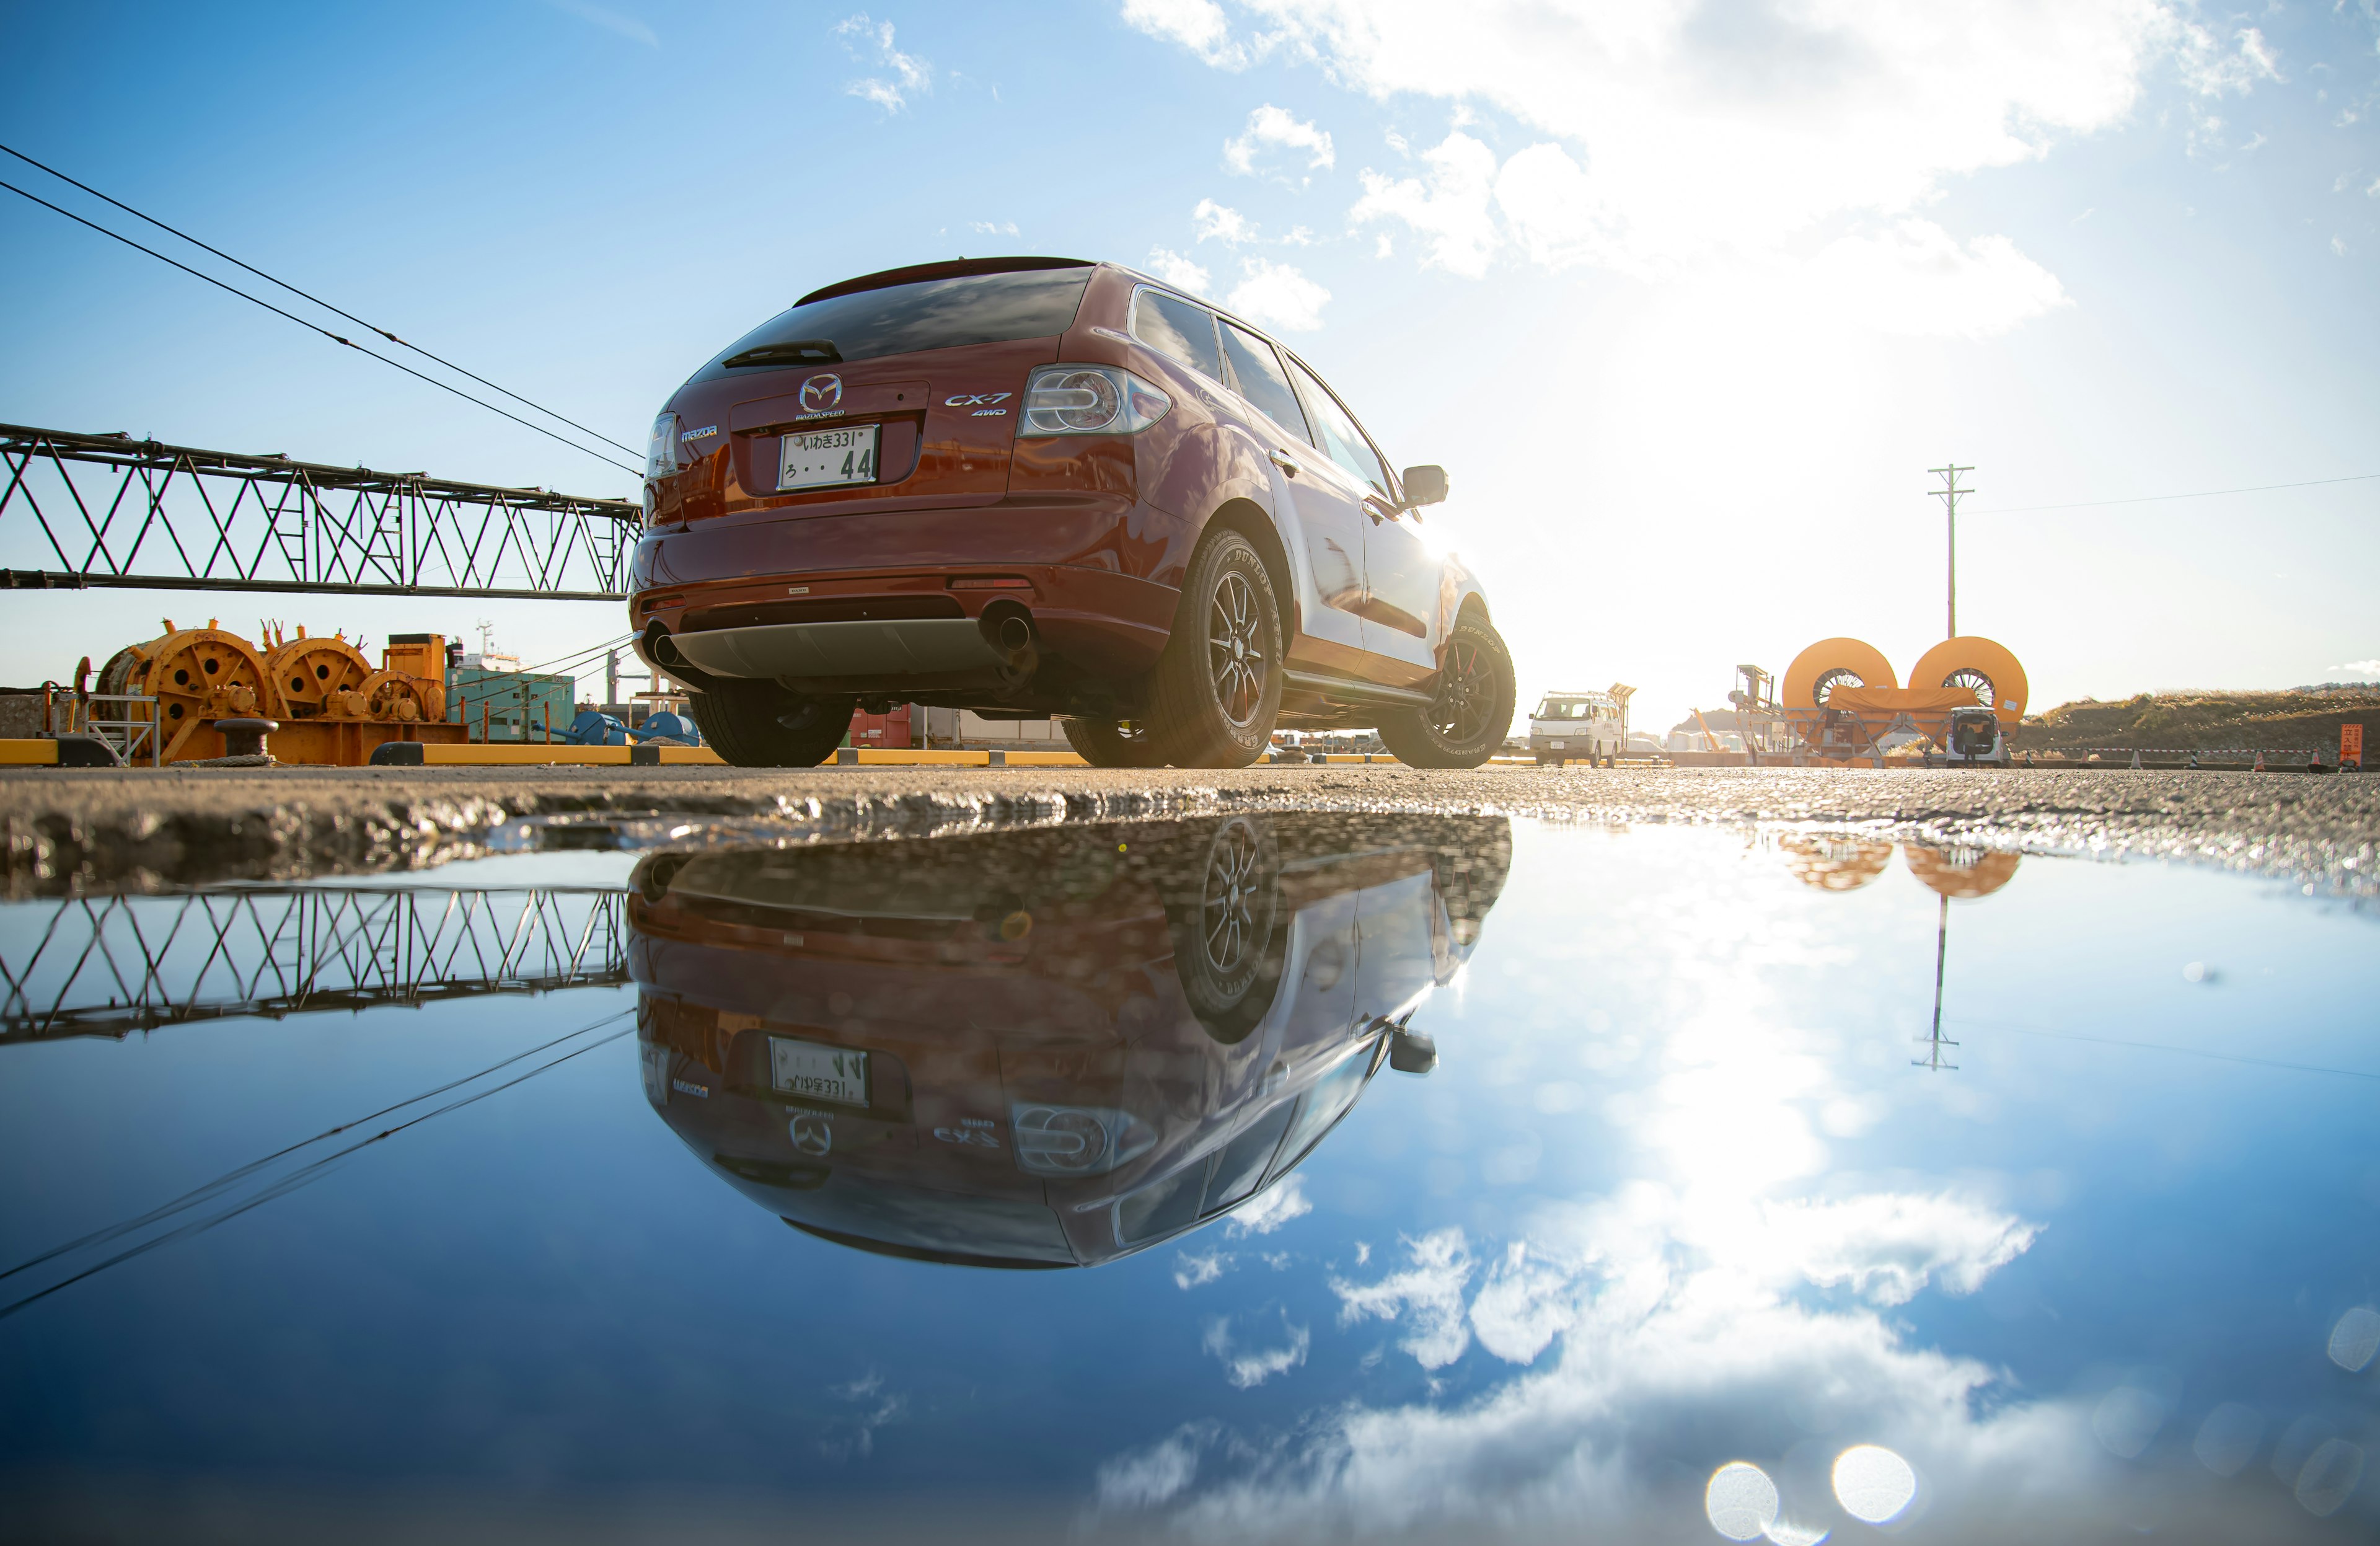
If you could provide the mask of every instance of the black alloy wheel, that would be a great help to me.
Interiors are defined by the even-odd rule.
[[[1168,912],[1177,968],[1187,1004],[1211,1037],[1225,1045],[1240,1043],[1260,1023],[1277,997],[1284,962],[1289,911],[1281,895],[1280,850],[1269,822],[1261,818],[1235,817],[1222,822],[1205,836],[1204,853],[1191,855],[1193,887],[1169,900]]]
[[[1438,768],[1475,768],[1486,762],[1500,748],[1509,731],[1515,709],[1516,683],[1510,654],[1500,635],[1481,617],[1459,619],[1449,639],[1432,704],[1427,710],[1384,717],[1378,730],[1391,752],[1409,765]]]
[[[1111,720],[1069,716],[1061,719],[1061,727],[1070,746],[1093,767],[1136,769],[1161,765],[1162,761],[1148,727],[1143,721]]]
[[[1257,761],[1267,751],[1283,686],[1283,633],[1276,593],[1259,554],[1243,534],[1228,528],[1211,529],[1189,565],[1172,635],[1149,681],[1148,717],[1160,761],[1185,767],[1245,767]]]
[[[728,763],[741,767],[809,767],[827,761],[848,734],[856,700],[847,696],[813,697],[793,693],[771,683],[754,680],[716,679],[705,689],[689,693],[688,709],[705,741]]]

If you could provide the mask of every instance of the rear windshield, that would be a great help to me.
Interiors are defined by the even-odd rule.
[[[694,381],[709,380],[744,370],[785,369],[958,347],[1056,335],[1071,327],[1092,270],[1087,267],[980,274],[929,280],[826,298],[792,308],[739,339],[695,375]]]

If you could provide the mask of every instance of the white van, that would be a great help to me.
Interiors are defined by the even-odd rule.
[[[1621,724],[1620,704],[1610,693],[1599,691],[1548,692],[1530,716],[1529,749],[1539,764],[1564,765],[1573,759],[1592,763],[1614,758],[1621,749]]]

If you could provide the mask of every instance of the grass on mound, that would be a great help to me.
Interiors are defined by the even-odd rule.
[[[2023,749],[2047,751],[2087,748],[2322,749],[2325,758],[2337,755],[2341,724],[2363,723],[2370,754],[2380,753],[2380,688],[2334,689],[2320,692],[2186,690],[2143,693],[2121,701],[2078,700],[2025,719],[2017,745]]]

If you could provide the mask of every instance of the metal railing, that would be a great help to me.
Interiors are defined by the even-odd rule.
[[[241,885],[159,896],[74,897],[0,907],[0,1043],[69,1036],[119,1036],[164,1025],[237,1016],[267,1016],[621,983],[626,980],[626,894],[601,888],[489,888]]]
[[[249,456],[103,435],[0,424],[0,562],[26,567],[0,567],[0,589],[117,587],[592,600],[620,599],[642,517],[637,504],[293,461],[285,456]]]

